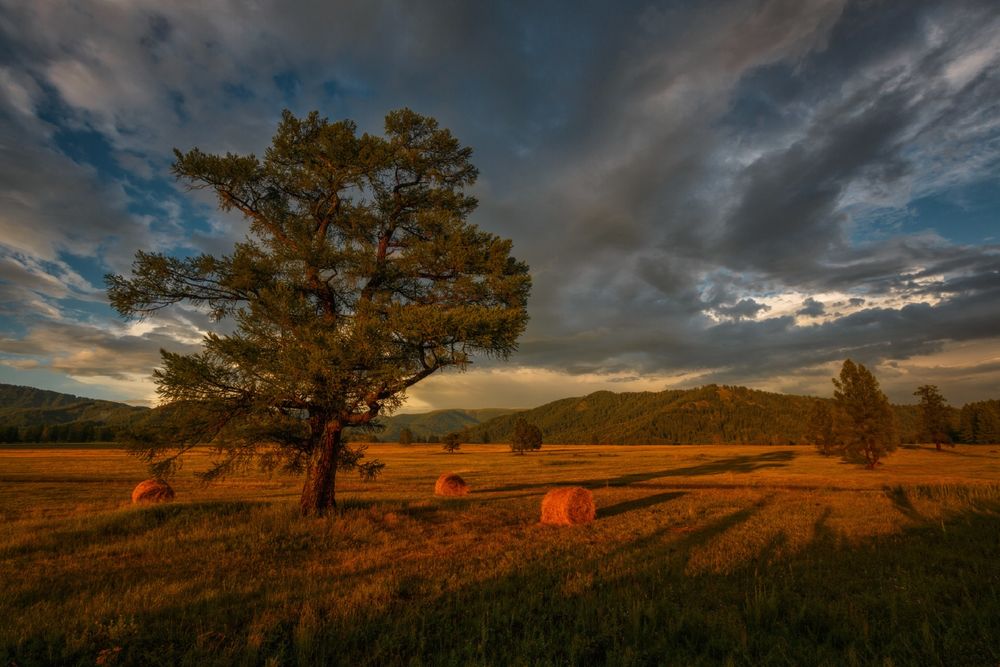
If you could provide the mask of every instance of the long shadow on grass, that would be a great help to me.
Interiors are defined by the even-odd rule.
[[[598,518],[607,518],[619,515],[628,512],[648,508],[685,495],[685,492],[675,492],[660,493],[628,501],[621,502],[607,507],[600,508],[597,514]]]
[[[998,664],[1000,653],[995,641],[1000,625],[1000,579],[995,576],[995,536],[1000,529],[997,512],[967,512],[951,518],[947,531],[925,523],[896,536],[843,545],[828,530],[829,509],[816,520],[816,539],[801,552],[781,559],[781,566],[766,565],[782,547],[782,535],[769,542],[754,561],[730,573],[685,574],[683,565],[688,551],[752,517],[761,503],[730,514],[681,539],[667,540],[663,528],[612,553],[555,552],[546,560],[532,560],[502,576],[421,600],[401,599],[359,627],[333,630],[310,646],[312,662],[355,656],[358,664],[395,664],[426,661],[447,664],[824,664]],[[958,561],[962,568],[927,568],[927,562]]]
[[[993,459],[997,457],[990,456],[987,452],[986,454],[978,453],[972,453],[968,451],[960,451],[950,447],[946,447],[940,450],[937,450],[933,447],[920,447],[922,450],[955,456],[964,457]]]
[[[266,503],[245,501],[208,501],[193,503],[171,503],[138,508],[128,508],[92,516],[82,515],[73,517],[67,520],[73,527],[49,532],[43,539],[0,550],[0,559],[35,552],[39,554],[73,552],[93,544],[106,542],[110,539],[130,538],[142,535],[172,524],[186,523],[192,520],[208,517],[235,521]]]
[[[915,521],[920,521],[924,518],[916,509],[913,504],[906,489],[901,486],[895,486],[891,487],[887,486],[883,488],[885,494],[893,504],[895,508],[908,518]]]
[[[576,485],[592,488],[607,486],[626,486],[630,484],[664,478],[714,475],[724,473],[749,473],[764,469],[786,467],[796,456],[796,452],[784,450],[752,456],[737,456],[686,467],[627,474],[616,477],[573,481],[560,481],[559,485]],[[514,484],[482,490],[484,492],[500,492],[524,490],[552,486],[553,482]]]
[[[92,635],[69,643],[57,620],[20,638],[9,633],[0,644],[0,664],[93,663],[99,649],[123,645],[118,663],[391,665],[398,664],[849,664],[1000,664],[1000,582],[995,567],[996,535],[1000,534],[1000,506],[992,499],[986,509],[951,515],[946,528],[925,522],[895,535],[841,545],[827,525],[830,507],[815,522],[816,539],[802,551],[782,560],[780,567],[761,567],[759,561],[728,574],[684,574],[684,564],[691,549],[749,519],[767,502],[766,498],[672,539],[666,526],[609,552],[577,541],[562,549],[556,540],[545,558],[512,558],[510,567],[459,587],[397,585],[378,603],[360,607],[342,621],[320,615],[325,600],[310,592],[278,588],[271,599],[267,577],[245,591],[175,599],[136,614],[126,641],[107,636],[102,625]]]

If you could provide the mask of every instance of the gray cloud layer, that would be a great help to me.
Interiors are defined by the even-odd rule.
[[[516,4],[305,3],[291,10],[277,2],[192,4],[28,3],[0,11],[0,173],[5,190],[0,202],[2,316],[12,324],[0,354],[77,360],[48,364],[63,373],[105,374],[105,362],[55,352],[42,333],[77,325],[60,300],[94,298],[94,286],[72,269],[71,256],[94,256],[104,269],[121,270],[138,247],[223,249],[243,232],[233,220],[212,215],[212,231],[190,231],[185,206],[209,211],[210,202],[166,189],[151,212],[135,213],[136,191],[166,174],[172,147],[261,152],[282,106],[351,117],[375,131],[386,109],[406,105],[436,116],[475,149],[482,175],[477,223],[512,238],[536,276],[530,327],[517,362],[567,372],[669,374],[698,369],[705,379],[751,383],[782,375],[807,383],[818,366],[849,355],[880,365],[942,350],[952,343],[1000,336],[996,301],[1000,284],[1000,248],[984,241],[957,243],[940,222],[913,226],[912,202],[992,179],[1000,156],[1000,53],[995,39],[1000,23],[991,2],[731,1],[722,3],[581,5],[570,13]],[[117,172],[74,159],[56,149],[56,132],[65,127],[96,132],[106,143]],[[130,369],[151,368],[165,339],[150,332],[128,340]],[[122,337],[75,337],[98,350],[118,350]],[[190,316],[173,315],[163,325],[190,331]],[[82,324],[107,333],[115,326],[97,316]],[[796,294],[794,308],[782,312],[774,299]],[[934,376],[947,387],[947,372]]]

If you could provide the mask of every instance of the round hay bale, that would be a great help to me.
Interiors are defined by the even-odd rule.
[[[541,508],[541,520],[542,524],[561,525],[574,525],[592,522],[596,516],[596,506],[591,491],[582,487],[563,487],[550,490],[543,498]]]
[[[148,479],[137,485],[133,491],[131,497],[133,504],[142,503],[153,503],[168,502],[173,500],[175,496],[174,491],[168,483],[159,479]]]
[[[435,495],[446,496],[460,496],[468,494],[470,489],[467,483],[459,476],[453,473],[443,473],[437,480],[435,484]]]

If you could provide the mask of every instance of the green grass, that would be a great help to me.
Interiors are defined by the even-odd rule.
[[[327,519],[299,519],[295,511],[300,479],[250,474],[204,488],[190,474],[208,464],[206,452],[195,456],[175,482],[177,503],[139,508],[128,505],[129,490],[144,476],[142,465],[116,450],[49,448],[0,450],[0,664],[630,664],[999,664],[1000,649],[1000,455],[995,447],[960,447],[939,454],[926,447],[901,450],[873,472],[792,447],[544,447],[540,453],[514,457],[502,446],[467,446],[452,456],[433,446],[375,445],[370,451],[388,463],[385,476],[373,485],[345,477],[340,488],[341,512]],[[549,487],[578,482],[594,490],[599,519],[586,527],[558,528],[537,524],[539,501]],[[435,477],[445,470],[459,472],[474,489],[464,498],[434,498]]]

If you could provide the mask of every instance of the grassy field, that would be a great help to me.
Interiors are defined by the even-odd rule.
[[[379,445],[369,451],[389,464],[381,480],[366,484],[346,476],[338,489],[343,510],[331,518],[302,520],[295,515],[300,479],[252,474],[204,487],[190,475],[207,464],[206,452],[193,457],[175,481],[176,503],[136,509],[127,500],[145,468],[117,449],[0,447],[0,665],[63,664],[763,664],[1000,665],[1000,446],[961,446],[938,453],[929,447],[902,448],[874,472],[819,456],[809,448],[741,446],[545,446],[539,453],[514,457],[505,446],[466,446],[457,454],[444,454],[436,445]],[[594,490],[598,520],[588,525],[562,529],[538,524],[539,502],[548,487],[578,483]],[[462,499],[434,498],[433,481],[443,471],[459,472],[474,490]]]

